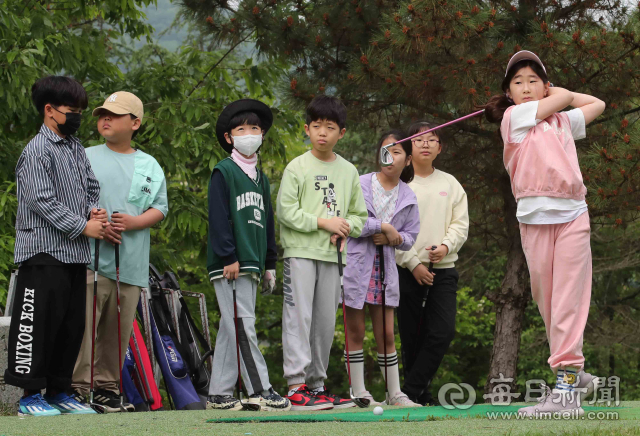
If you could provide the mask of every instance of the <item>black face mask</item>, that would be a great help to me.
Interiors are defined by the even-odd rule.
[[[54,119],[61,134],[66,136],[75,134],[79,128],[81,124],[82,115],[79,113],[70,112],[64,113],[60,111],[54,107],[55,110],[60,113],[66,115],[66,120],[64,124],[60,124]]]

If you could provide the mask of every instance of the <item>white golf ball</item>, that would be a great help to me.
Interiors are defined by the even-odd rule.
[[[384,411],[382,407],[378,406],[376,406],[373,411],[374,415],[382,415]]]

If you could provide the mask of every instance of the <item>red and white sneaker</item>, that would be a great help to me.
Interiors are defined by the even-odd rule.
[[[333,408],[338,409],[356,407],[356,404],[350,399],[344,399],[334,394],[330,393],[324,386],[322,391],[312,391],[316,397],[327,401],[333,404]]]
[[[306,385],[299,386],[294,393],[285,397],[291,402],[291,410],[307,411],[328,410],[334,408],[333,402],[324,399],[317,396],[310,391]]]

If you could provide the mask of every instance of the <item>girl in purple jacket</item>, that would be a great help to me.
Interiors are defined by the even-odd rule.
[[[394,160],[393,164],[360,177],[360,181],[368,211],[368,217],[360,237],[347,239],[347,264],[344,275],[344,283],[349,354],[353,390],[356,397],[368,398],[373,406],[377,404],[364,386],[364,364],[363,341],[365,333],[365,302],[368,307],[377,347],[379,365],[384,377],[384,363],[383,334],[386,335],[388,387],[391,405],[406,406],[420,406],[410,401],[401,390],[399,381],[398,360],[395,348],[394,319],[394,308],[399,305],[398,273],[395,264],[395,249],[407,251],[412,247],[420,229],[420,220],[416,196],[407,184],[413,177],[413,169],[411,165],[411,142],[407,141],[389,148]],[[380,261],[377,248],[383,244],[385,272],[384,278],[386,286],[386,331],[383,333],[382,286],[380,278]],[[401,131],[393,130],[384,134],[379,142],[376,155],[379,156],[380,148],[406,137]]]

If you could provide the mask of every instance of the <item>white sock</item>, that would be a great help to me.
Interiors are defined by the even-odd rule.
[[[564,392],[573,392],[576,386],[577,382],[577,370],[574,368],[568,367],[564,369],[559,368],[557,372],[555,389],[553,390]]]
[[[291,396],[294,395],[299,388],[300,387],[295,387],[297,388],[294,388],[290,390],[289,391],[287,396]]]
[[[354,396],[361,396],[366,390],[364,382],[364,355],[363,350],[349,351],[349,359],[351,376],[351,380]],[[344,351],[345,367],[347,366],[347,355]]]
[[[396,395],[401,392],[399,377],[398,357],[396,352],[387,355],[387,369],[388,377],[387,384],[390,397],[394,397]],[[384,378],[385,371],[384,362],[384,354],[378,353],[378,364],[382,373]]]

